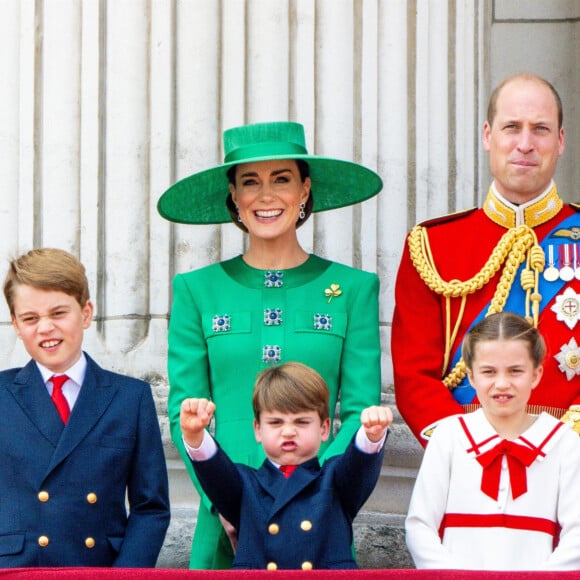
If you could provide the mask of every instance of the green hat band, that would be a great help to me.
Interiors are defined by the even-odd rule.
[[[226,155],[223,163],[234,163],[241,160],[245,162],[255,158],[286,156],[303,155],[307,154],[307,150],[303,146],[293,143],[283,142],[265,142],[254,145],[251,145],[237,148]]]

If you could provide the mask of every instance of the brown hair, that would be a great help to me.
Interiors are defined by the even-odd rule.
[[[238,220],[239,214],[230,192],[226,199],[226,206],[233,223],[240,229],[246,233],[248,233],[247,227],[243,223]],[[314,203],[312,191],[310,191],[310,194],[305,204],[304,210],[305,216],[304,218],[299,218],[296,224],[296,228],[299,228],[310,216],[313,211]],[[310,171],[308,163],[302,159],[294,159],[297,165],[302,183],[310,176]],[[229,168],[226,173],[229,183],[235,186],[236,172],[238,165],[234,165]]]
[[[544,339],[536,328],[523,317],[511,312],[505,311],[490,315],[474,326],[464,339],[462,347],[462,355],[467,368],[471,369],[475,358],[475,348],[480,342],[498,340],[521,340],[526,342],[535,367],[540,366],[544,358],[546,350]]]
[[[278,411],[284,413],[298,413],[302,411],[316,411],[322,422],[329,417],[329,390],[323,378],[313,369],[301,363],[295,362],[290,362],[277,366],[272,366],[259,373],[255,385],[252,401],[255,419],[259,422],[261,411]]]
[[[84,307],[89,299],[89,289],[85,269],[81,262],[71,254],[63,250],[51,248],[40,248],[28,252],[10,262],[3,289],[5,298],[11,314],[14,315],[14,298],[15,290],[18,285],[25,285],[44,290],[62,292],[75,298],[82,308]]]
[[[544,85],[545,86],[550,89],[554,97],[557,108],[558,116],[558,129],[561,129],[563,124],[563,108],[560,96],[554,86],[548,81],[540,76],[529,73],[520,73],[506,78],[493,90],[488,104],[487,115],[487,121],[490,127],[492,126],[497,110],[497,101],[502,90],[506,85],[515,80],[534,81]]]

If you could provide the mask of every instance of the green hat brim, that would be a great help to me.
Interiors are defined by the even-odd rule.
[[[185,178],[172,185],[159,199],[157,208],[161,216],[170,221],[185,224],[218,224],[231,222],[231,217],[226,206],[226,199],[229,194],[227,172],[230,167],[247,162],[255,162],[282,159],[301,159],[308,163],[310,170],[311,185],[314,201],[314,213],[347,206],[367,200],[381,191],[383,183],[379,175],[373,171],[356,163],[306,154],[295,155],[285,154],[278,156],[255,157],[250,160],[240,160],[199,172]]]

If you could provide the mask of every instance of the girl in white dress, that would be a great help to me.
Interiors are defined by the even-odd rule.
[[[546,413],[534,415],[527,412],[527,401],[542,376],[545,344],[537,329],[520,316],[509,312],[491,314],[475,326],[465,339],[462,352],[470,381],[476,390],[481,409],[469,414],[448,417],[438,425],[427,447],[415,485],[406,522],[407,544],[417,568],[495,570],[580,570],[580,440],[571,428]]]

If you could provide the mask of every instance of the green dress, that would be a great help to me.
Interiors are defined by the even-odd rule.
[[[320,451],[321,460],[343,452],[359,425],[362,408],[379,403],[381,390],[378,302],[379,279],[375,275],[311,255],[302,266],[278,272],[268,272],[250,267],[239,257],[174,277],[173,302],[169,327],[168,373],[170,386],[168,408],[172,437],[202,498],[193,541],[190,567],[198,569],[230,568],[232,557],[229,543],[211,503],[201,490],[184,449],[179,423],[180,404],[187,397],[211,398],[216,404],[215,435],[220,444],[233,461],[258,467],[264,459],[262,447],[255,441],[253,430],[252,391],[257,374],[269,365],[292,361],[299,361],[317,370],[328,383],[332,416],[340,397],[340,413],[341,427],[337,435],[323,444]]]

